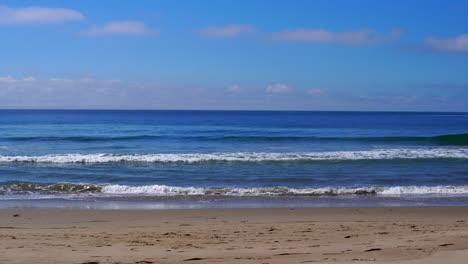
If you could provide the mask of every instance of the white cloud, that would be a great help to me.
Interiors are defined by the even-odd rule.
[[[57,23],[71,21],[76,21],[83,20],[84,16],[79,12],[75,10],[63,8],[35,7],[14,8],[10,8],[5,6],[0,6],[0,24],[25,24],[48,23]]]
[[[34,77],[31,76],[23,78],[23,81],[35,81],[36,79]]]
[[[434,95],[428,95],[418,96],[417,89],[406,89],[404,93],[389,94],[365,94],[361,96],[352,92],[343,91],[339,93],[327,92],[320,96],[315,97],[307,96],[306,91],[314,94],[319,93],[317,89],[296,91],[284,84],[272,84],[265,88],[271,92],[280,94],[265,93],[265,89],[246,88],[234,96],[223,89],[214,89],[182,85],[138,82],[132,82],[110,79],[78,78],[64,78],[60,76],[49,78],[20,77],[7,75],[0,77],[0,109],[36,108],[41,109],[179,109],[272,110],[398,110],[467,111],[466,101],[468,88],[466,84],[437,84]],[[419,88],[428,88],[426,83]]]
[[[296,30],[290,30],[272,33],[271,38],[277,41],[292,41],[316,43],[328,43],[351,44],[370,44],[395,40],[397,40],[402,36],[402,31],[398,29],[394,29],[384,34],[380,34],[370,29],[364,29],[353,31],[333,31],[322,29],[298,29]]]
[[[439,51],[456,52],[468,52],[468,33],[464,34],[463,34],[450,38],[438,38],[432,37],[426,38],[424,42],[426,46],[430,47],[431,49]]]
[[[306,90],[306,93],[310,95],[317,96],[322,95],[324,92],[320,89],[308,89],[310,90]]]
[[[218,26],[213,26],[202,29],[200,32],[202,34],[209,37],[226,38],[231,38],[239,36],[243,34],[255,32],[255,27],[251,25],[247,24],[228,24],[230,25]]]
[[[284,84],[271,84],[266,87],[266,92],[269,93],[286,93],[291,91],[293,89],[288,86]]]
[[[234,85],[229,85],[231,86],[227,87],[227,91],[233,93],[237,93],[242,91],[242,87],[241,87],[238,85],[236,84],[232,84]]]
[[[69,82],[74,80],[63,78],[49,78],[49,81],[56,82]]]
[[[145,23],[137,21],[113,21],[100,26],[95,26],[81,32],[82,35],[91,36],[114,35],[129,35],[133,36],[154,35],[158,35],[160,31],[149,28]]]
[[[12,83],[16,82],[16,79],[9,75],[5,76],[0,76],[0,82],[8,83]]]

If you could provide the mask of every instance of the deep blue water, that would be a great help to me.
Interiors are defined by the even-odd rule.
[[[50,198],[73,199],[133,199],[161,197],[274,197],[361,197],[445,197],[465,199],[468,195],[468,113],[325,112],[229,111],[144,111],[0,110],[0,200]]]

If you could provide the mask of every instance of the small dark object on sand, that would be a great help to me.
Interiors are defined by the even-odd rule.
[[[450,243],[447,243],[439,245],[440,247],[444,247],[453,245],[455,245]]]
[[[373,248],[369,249],[364,251],[365,252],[379,251],[382,249],[380,248]]]
[[[192,261],[203,260],[203,258],[190,258],[188,259],[184,259],[184,261]]]

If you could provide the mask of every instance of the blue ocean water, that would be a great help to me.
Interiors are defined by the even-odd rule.
[[[345,200],[381,201],[385,199],[394,203],[405,201],[452,201],[464,203],[468,200],[468,113],[346,112],[221,111],[109,111],[87,110],[0,110],[0,201],[26,201],[46,199],[108,201],[155,201],[169,203],[189,199],[200,201],[213,199],[244,200],[249,197],[280,204],[285,201],[298,201],[313,204],[327,198],[327,204]]]

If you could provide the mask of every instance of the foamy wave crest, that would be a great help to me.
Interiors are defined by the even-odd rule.
[[[310,152],[308,153],[275,153],[253,152],[219,153],[197,153],[175,154],[65,154],[34,156],[4,156],[0,155],[0,162],[21,162],[44,163],[111,163],[128,162],[161,163],[182,162],[189,163],[212,162],[251,162],[274,161],[309,161],[332,160],[376,160],[399,159],[426,159],[447,158],[468,159],[468,149],[463,148],[459,149],[432,148],[430,149],[390,149],[359,151]]]
[[[388,196],[411,195],[468,195],[468,185],[456,186],[370,186],[344,187],[316,187],[302,188],[280,187],[195,187],[191,186],[187,187],[178,186],[158,185],[131,186],[127,185],[107,184],[71,183],[50,183],[18,182],[5,182],[0,185],[0,194],[37,194],[41,195],[54,194],[98,195],[123,197],[132,196],[155,196],[159,197],[182,196],[231,196],[235,197],[264,196],[330,196],[353,195],[369,195]]]
[[[135,186],[117,185],[108,185],[102,187],[101,192],[106,194],[135,195],[166,196],[178,196],[182,195],[197,196],[326,196],[349,195],[379,195],[383,196],[406,195],[425,195],[436,194],[440,195],[463,194],[468,194],[468,185],[462,186],[407,186],[385,187],[334,187],[312,188],[265,187],[249,188],[232,188],[226,187],[220,188],[210,187],[206,188],[196,187],[181,187],[161,185]]]
[[[180,187],[161,185],[137,186],[115,185],[106,185],[101,190],[102,193],[113,194],[127,194],[140,195],[163,196],[191,195],[216,196],[285,196],[287,195],[302,196],[343,195],[362,194],[376,194],[375,190],[372,188],[299,188],[277,187],[238,188],[222,187],[217,188],[213,187],[202,188],[200,187]]]
[[[49,184],[45,183],[23,182],[8,182],[0,184],[0,195],[5,194],[29,194],[38,193],[42,194],[59,193],[97,193],[101,192],[101,186],[93,184],[75,183],[51,183]]]
[[[215,187],[200,188],[194,187],[180,187],[161,185],[137,186],[115,185],[109,185],[103,187],[101,190],[102,193],[113,194],[147,195],[156,196],[176,196],[181,195],[202,196],[289,196],[309,196],[342,195],[356,195],[377,194],[376,190],[370,187],[328,188],[299,188],[277,187],[238,188],[222,187],[217,188]]]
[[[442,194],[440,195],[447,194],[468,194],[468,186],[467,185],[463,186],[399,186],[382,188],[379,194],[386,195],[396,195],[413,194],[417,195],[418,194]]]

